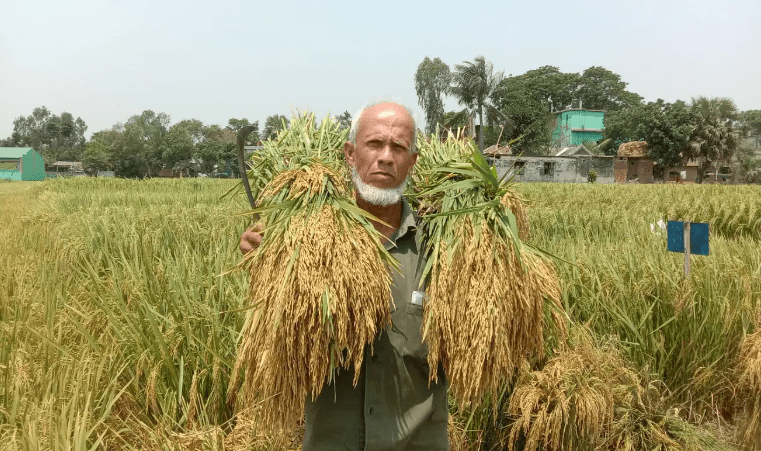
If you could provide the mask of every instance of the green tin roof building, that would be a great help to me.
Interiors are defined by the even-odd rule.
[[[37,181],[45,179],[45,166],[43,158],[32,148],[8,147],[0,147],[0,180],[6,179],[13,180]]]
[[[553,147],[558,148],[577,146],[590,141],[598,141],[602,139],[602,131],[604,128],[604,116],[605,112],[602,110],[590,110],[578,108],[579,109],[571,109],[555,112],[556,127],[552,137]]]

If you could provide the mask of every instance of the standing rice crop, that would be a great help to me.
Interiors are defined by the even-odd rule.
[[[365,346],[372,344],[378,331],[390,324],[390,307],[391,300],[389,266],[394,267],[394,261],[382,246],[377,232],[351,198],[339,152],[347,135],[328,117],[317,127],[312,114],[293,118],[289,129],[281,132],[276,140],[265,143],[264,155],[271,160],[258,162],[268,171],[255,173],[253,186],[258,195],[258,206],[254,211],[260,213],[266,226],[259,249],[246,255],[244,262],[250,273],[250,309],[242,332],[231,386],[235,392],[239,371],[245,371],[245,391],[248,401],[262,403],[263,424],[270,429],[289,429],[302,417],[306,396],[316,397],[337,371],[354,371],[355,384],[360,372]]]
[[[545,322],[548,318],[555,327],[562,327],[560,316],[560,287],[553,267],[534,250],[521,242],[519,228],[527,230],[527,219],[521,201],[511,193],[508,181],[499,179],[470,141],[452,137],[444,143],[435,138],[420,141],[420,159],[415,181],[416,189],[410,196],[423,214],[422,227],[428,247],[428,259],[425,272],[429,277],[423,323],[424,339],[429,346],[428,363],[432,369],[442,363],[450,385],[450,391],[461,406],[480,402],[485,393],[496,399],[501,388],[525,360],[542,354],[544,349]],[[514,211],[518,212],[524,226],[520,227]],[[431,379],[435,380],[437,371],[431,371]]]
[[[741,347],[739,356],[740,368],[740,387],[746,396],[744,424],[741,426],[740,439],[748,449],[754,451],[761,450],[761,328],[754,333],[746,336]]]

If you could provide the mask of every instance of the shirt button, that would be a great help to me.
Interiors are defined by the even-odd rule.
[[[374,362],[376,362],[378,358],[376,354],[374,354],[371,356],[371,360]]]
[[[374,410],[371,406],[369,409],[369,414],[372,415],[374,411]]]

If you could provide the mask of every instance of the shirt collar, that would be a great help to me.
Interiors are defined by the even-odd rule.
[[[402,207],[401,222],[399,227],[392,235],[389,240],[385,241],[384,245],[387,250],[397,246],[398,240],[406,236],[409,232],[417,230],[417,216],[410,206],[404,198],[402,200]]]

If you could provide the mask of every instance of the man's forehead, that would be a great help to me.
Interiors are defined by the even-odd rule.
[[[398,120],[408,119],[411,123],[412,119],[406,109],[400,105],[395,103],[381,103],[368,108],[363,115],[364,118],[365,114],[370,118],[373,117],[379,119],[394,118]]]

